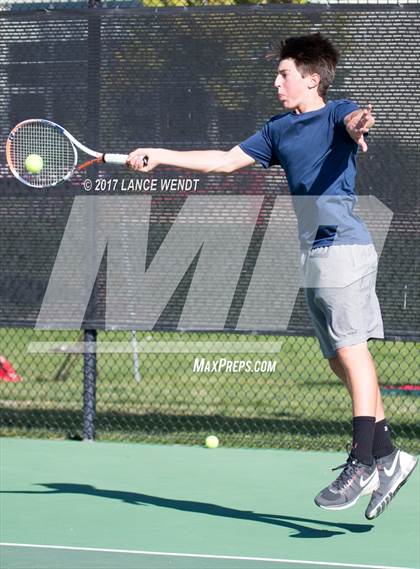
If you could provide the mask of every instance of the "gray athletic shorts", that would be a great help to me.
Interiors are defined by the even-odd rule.
[[[355,345],[365,342],[372,338],[384,338],[382,317],[378,300],[375,290],[378,261],[377,254],[373,245],[339,245],[315,249],[307,253],[302,253],[301,264],[305,286],[305,295],[311,320],[324,357],[329,358],[335,357],[337,348]]]

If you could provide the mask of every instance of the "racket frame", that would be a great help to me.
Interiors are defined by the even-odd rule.
[[[19,123],[13,128],[8,137],[6,144],[6,157],[8,165],[11,171],[16,178],[23,183],[31,187],[42,188],[55,186],[60,183],[67,181],[76,171],[81,171],[93,164],[98,163],[107,163],[123,165],[127,162],[128,155],[111,153],[102,153],[93,150],[81,143],[70,133],[66,129],[54,122],[46,119],[28,119]],[[70,141],[74,154],[74,159],[73,166],[65,176],[56,181],[49,184],[34,184],[23,178],[19,173],[14,166],[12,158],[12,144],[18,130],[22,127],[32,123],[40,123],[45,124],[56,130]],[[77,166],[78,156],[77,148],[93,158]]]

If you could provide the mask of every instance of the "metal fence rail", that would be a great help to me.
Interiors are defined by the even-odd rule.
[[[135,8],[141,6],[147,8],[188,7],[213,6],[258,5],[263,6],[268,4],[272,4],[276,5],[281,4],[314,5],[318,4],[325,5],[393,5],[397,6],[419,4],[420,0],[0,0],[0,10],[48,10],[72,8],[83,8],[89,6],[109,8]]]

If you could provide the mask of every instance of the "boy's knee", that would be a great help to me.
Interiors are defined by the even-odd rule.
[[[347,362],[350,362],[356,358],[360,358],[360,356],[370,354],[367,342],[363,342],[355,345],[342,347],[337,349],[337,358],[341,365],[346,365]]]

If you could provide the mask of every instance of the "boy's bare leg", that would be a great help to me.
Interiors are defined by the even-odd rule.
[[[376,416],[376,405],[378,398],[378,381],[374,362],[367,347],[367,342],[353,346],[337,349],[337,357],[329,359],[329,363],[331,368],[341,380],[347,388],[353,400],[353,415]]]
[[[351,397],[352,396],[351,387],[347,379],[346,373],[338,357],[329,358],[329,364],[331,369],[339,378],[348,390]],[[376,417],[376,422],[382,421],[385,417],[383,403],[380,391],[378,386],[377,392]]]
[[[375,365],[367,346],[367,342],[356,345],[337,349],[337,357],[345,373],[352,394],[353,412],[353,416],[367,416],[376,417],[376,407],[378,395],[378,382]]]

